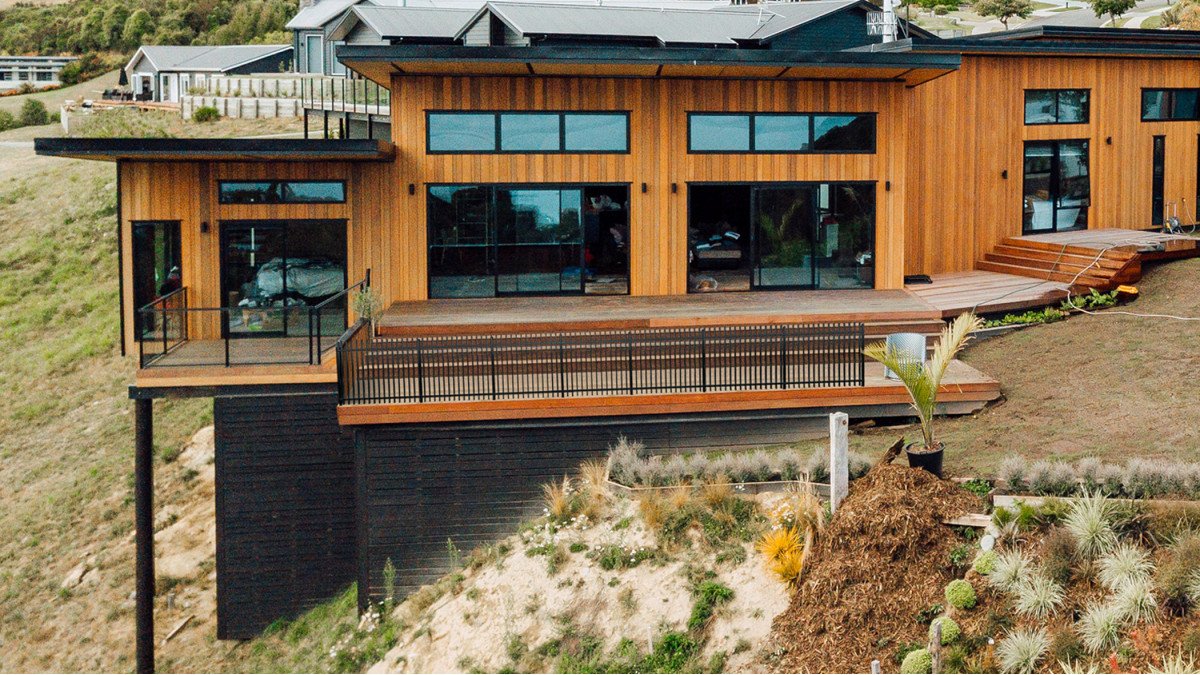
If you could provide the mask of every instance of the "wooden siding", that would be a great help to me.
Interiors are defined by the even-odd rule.
[[[1200,122],[1141,122],[1141,88],[1196,87],[1200,79],[1200,60],[1130,59],[1117,58],[964,56],[961,71],[913,89],[913,123],[909,137],[909,176],[912,182],[907,219],[905,274],[932,274],[968,270],[1005,237],[1022,234],[1023,145],[1026,140],[1089,139],[1092,206],[1089,212],[1089,228],[1150,229],[1152,136],[1166,135],[1165,202],[1187,200],[1195,215],[1197,187],[1197,147]],[[1090,120],[1088,124],[1024,125],[1024,89],[1084,88],[1090,89]]]
[[[120,162],[121,174],[121,200],[123,256],[125,280],[123,300],[126,348],[133,354],[138,349],[133,339],[132,222],[160,220],[181,221],[182,282],[188,289],[189,306],[214,308],[225,304],[220,296],[220,231],[222,221],[247,220],[330,219],[347,220],[348,278],[350,284],[362,279],[366,270],[374,265],[373,273],[388,278],[393,261],[398,261],[394,229],[387,226],[389,212],[394,202],[394,167],[391,163],[297,162],[258,163],[184,162]],[[347,202],[343,204],[279,204],[223,205],[218,203],[218,181],[264,179],[347,180]],[[189,327],[192,339],[215,339],[221,337],[216,314],[206,319],[195,318]],[[201,223],[209,223],[209,232],[201,232]]]
[[[390,281],[389,300],[418,300],[427,298],[426,221],[426,184],[434,183],[630,183],[631,293],[638,296],[686,293],[687,199],[688,182],[845,181],[877,181],[877,288],[902,287],[904,174],[903,139],[907,122],[906,91],[900,83],[525,77],[521,78],[396,76],[393,80],[393,141],[401,151],[398,161],[399,181],[406,188],[395,204],[400,245],[408,264]],[[630,152],[626,154],[466,154],[426,155],[426,109],[482,110],[630,110]],[[876,154],[689,154],[686,147],[688,111],[728,111],[879,112]],[[407,196],[406,184],[413,184],[416,195]]]
[[[354,581],[356,556],[354,447],[352,436],[339,429],[335,416],[336,393],[324,394],[214,398],[217,553],[218,639],[252,638],[279,617],[294,617],[341,591]]]

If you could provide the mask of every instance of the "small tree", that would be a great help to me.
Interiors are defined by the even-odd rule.
[[[923,437],[923,445],[926,450],[933,451],[938,447],[933,431],[933,423],[941,380],[951,360],[965,346],[970,333],[982,327],[983,322],[973,314],[967,313],[958,317],[944,329],[928,363],[921,358],[913,358],[907,354],[882,342],[868,346],[863,352],[866,356],[881,363],[896,374],[905,387],[911,398],[911,404],[919,419]]]
[[[19,118],[19,126],[42,126],[50,123],[50,116],[44,103],[35,99],[28,99],[24,103],[20,111]]]
[[[1137,0],[1087,0],[1098,19],[1107,14],[1114,27],[1116,27],[1115,22],[1117,18],[1135,7]]]
[[[1013,17],[1027,18],[1031,15],[1034,9],[1032,0],[975,0],[973,7],[974,11],[980,15],[994,17],[1001,21],[1006,31],[1009,27],[1009,22]]]
[[[375,324],[378,318],[382,313],[383,305],[382,298],[377,295],[370,287],[366,287],[357,293],[352,300],[352,309],[359,317],[368,321],[371,328],[371,335],[374,335]]]

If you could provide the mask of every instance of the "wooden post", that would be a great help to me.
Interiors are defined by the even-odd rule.
[[[935,675],[942,672],[942,621],[934,621],[932,628],[929,649],[932,659],[932,667],[931,672]]]
[[[848,414],[839,412],[830,415],[830,460],[829,467],[831,494],[831,512],[836,512],[839,505],[848,493]]]
[[[135,402],[135,517],[136,539],[135,543],[136,669],[138,673],[155,673],[154,652],[154,629],[153,608],[155,589],[153,549],[153,522],[152,499],[153,471],[153,403],[151,399],[137,398]]]
[[[870,665],[870,673],[873,675],[879,675],[881,672],[881,662],[878,660],[873,660]]]

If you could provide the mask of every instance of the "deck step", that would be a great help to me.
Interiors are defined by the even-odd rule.
[[[1107,290],[1112,284],[1111,278],[1088,275],[1081,275],[1077,277],[1075,273],[1052,271],[1024,265],[1008,264],[983,260],[976,263],[976,268],[982,270],[1010,274],[1048,281],[1071,283],[1077,286]]]
[[[1101,249],[1075,245],[1065,245],[1050,242],[1046,242],[1017,237],[1007,237],[1001,241],[1001,245],[1020,247],[1052,252],[1056,254],[1060,252],[1067,254],[1078,255],[1091,258],[1096,256]],[[1106,250],[1102,256],[1111,260],[1130,261],[1139,255],[1133,247]]]
[[[1020,266],[1040,270],[1061,272],[1067,274],[1084,273],[1082,275],[1097,278],[1110,278],[1120,272],[1124,266],[1117,268],[1096,266],[1089,263],[1085,264],[1079,264],[1071,262],[1048,260],[994,252],[985,254],[984,260],[997,263]]]
[[[1100,269],[1120,269],[1129,263],[1125,260],[1117,260],[1102,256],[1098,258],[1094,254],[1089,256],[1054,252],[1040,249],[1021,246],[1012,246],[1004,244],[999,244],[992,250],[992,254],[1018,257],[1030,260],[1038,260],[1085,266],[1091,265]]]

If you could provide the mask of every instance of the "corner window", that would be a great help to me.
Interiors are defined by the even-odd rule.
[[[876,118],[874,114],[767,114],[688,113],[688,147],[690,153],[874,153],[876,140]]]
[[[219,185],[219,204],[301,204],[344,203],[346,199],[345,181],[222,181]]]
[[[1200,89],[1142,89],[1142,121],[1192,121],[1200,119]]]
[[[456,153],[529,153],[550,154],[573,153],[625,153],[629,151],[629,113],[595,112],[427,112],[427,152],[431,154]]]
[[[1089,121],[1090,112],[1089,89],[1041,89],[1041,90],[1025,90],[1025,125],[1058,124],[1083,124]]]

